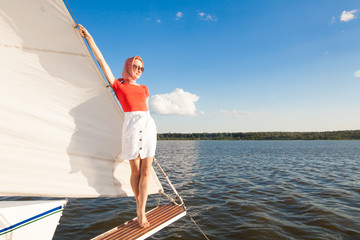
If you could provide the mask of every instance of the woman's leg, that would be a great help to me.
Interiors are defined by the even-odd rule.
[[[153,157],[149,158],[145,158],[140,160],[140,156],[137,158],[129,161],[131,168],[131,172],[130,181],[132,189],[134,193],[137,205],[137,213],[139,225],[142,227],[148,227],[149,224],[145,215],[146,204],[147,200],[148,185],[152,163],[153,161]]]
[[[150,225],[149,224],[145,215],[146,201],[147,203],[148,183],[150,178],[151,168],[153,160],[153,156],[149,158],[145,158],[140,161],[140,173],[139,188],[138,209],[139,213],[138,220],[141,227],[147,227]]]
[[[140,155],[135,159],[129,161],[131,169],[130,183],[135,196],[137,207],[137,209],[138,209],[139,203],[139,190],[140,172]],[[139,215],[139,214],[138,210],[137,210],[137,215]]]

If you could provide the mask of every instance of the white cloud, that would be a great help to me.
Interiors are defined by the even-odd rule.
[[[207,14],[203,12],[199,12],[198,14],[201,20],[206,21],[217,21],[217,17],[213,15]]]
[[[176,13],[176,19],[174,20],[178,20],[183,17],[183,12],[180,12],[180,11]]]
[[[334,24],[336,20],[337,19],[333,16],[331,20],[330,24]]]
[[[189,92],[186,92],[182,89],[177,88],[173,92],[166,94],[155,95],[150,98],[150,103],[151,111],[160,114],[187,115],[192,116],[196,115],[196,108],[195,104],[199,99],[199,97]]]
[[[156,22],[161,23],[161,20],[160,19],[156,19]]]
[[[355,13],[359,10],[344,11],[346,10],[344,10],[341,15],[340,20],[340,21],[345,22],[351,21],[352,20],[356,18],[357,17],[353,14]]]
[[[254,112],[240,111],[235,110],[231,111],[226,110],[222,109],[220,109],[220,114],[223,115],[232,117],[236,117],[251,116],[256,114]]]
[[[360,78],[360,70],[356,70],[358,71],[355,71],[353,75],[354,75],[354,77]]]

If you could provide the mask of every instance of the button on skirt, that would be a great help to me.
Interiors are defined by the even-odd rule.
[[[125,118],[123,126],[122,139],[122,151],[121,156],[122,160],[129,160],[136,159],[140,155],[141,159],[155,156],[155,153],[157,141],[157,133],[156,126],[154,121],[150,115],[149,111],[137,111],[133,112],[125,112]]]

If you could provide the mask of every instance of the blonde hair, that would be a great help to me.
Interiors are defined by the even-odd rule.
[[[143,60],[138,56],[136,56],[134,60],[136,60],[136,59],[142,62],[143,66],[144,65]]]

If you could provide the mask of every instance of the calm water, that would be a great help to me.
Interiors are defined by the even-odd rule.
[[[158,145],[157,158],[184,200],[190,213],[210,239],[355,239],[360,239],[360,141],[160,141]],[[112,199],[70,199],[56,232],[54,239],[88,239],[135,217],[135,203],[133,198]],[[204,239],[188,217],[184,217],[158,233],[149,239]],[[148,203],[149,208],[157,205],[158,196],[151,196]],[[171,192],[164,182],[165,192]],[[161,202],[168,202],[164,197]]]

